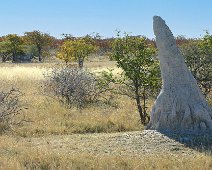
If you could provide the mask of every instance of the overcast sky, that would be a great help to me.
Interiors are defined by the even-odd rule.
[[[21,35],[26,31],[39,30],[43,32],[47,32],[54,36],[60,38],[62,33],[67,33],[76,36],[80,36],[96,32],[105,37],[111,37],[116,35],[116,29],[137,35],[144,35],[150,38],[154,38],[152,27],[152,18],[154,15],[158,15],[165,19],[175,36],[179,35],[183,35],[188,38],[193,37],[199,37],[204,34],[204,30],[208,30],[212,34],[212,0],[0,0],[0,36],[12,33],[15,33]]]

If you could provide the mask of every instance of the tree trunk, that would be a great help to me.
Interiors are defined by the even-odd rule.
[[[144,125],[145,120],[144,119],[143,112],[140,102],[140,97],[138,96],[137,95],[136,100],[137,107],[140,117],[141,121]]]
[[[147,122],[151,121],[150,120],[150,118],[148,114],[147,113],[146,100],[147,102],[146,97],[146,90],[144,86],[143,93],[143,97],[142,95],[143,103],[143,114],[145,118],[145,122],[147,118],[148,119]]]
[[[79,67],[79,68],[83,68],[84,61],[82,61],[84,60],[80,58],[78,61]]]
[[[141,104],[141,102],[138,90],[138,86],[135,85],[135,96],[137,108],[139,113],[142,124],[145,124],[145,118],[143,114],[143,110]]]
[[[14,64],[17,60],[16,54],[14,52],[12,55],[12,61]]]
[[[158,57],[160,61],[160,66],[163,86],[161,91],[155,102],[150,115],[150,122],[147,127],[147,129],[155,129],[161,131],[168,131],[193,132],[212,132],[212,109],[208,105],[198,86],[196,81],[187,67],[184,61],[184,59],[177,47],[175,40],[171,32],[163,19],[155,15],[153,27],[156,38],[156,44],[159,51]]]
[[[38,49],[38,59],[40,63],[42,60],[42,51],[41,47],[37,47]]]
[[[41,55],[38,56],[39,62],[43,61],[42,60],[42,59]]]

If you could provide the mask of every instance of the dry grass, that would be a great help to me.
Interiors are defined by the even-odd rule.
[[[25,119],[31,123],[25,123],[20,127],[15,127],[14,131],[20,135],[25,137],[30,136],[39,136],[49,134],[62,134],[79,133],[110,132],[125,131],[142,130],[143,126],[140,125],[139,118],[134,102],[125,97],[120,97],[117,101],[119,107],[114,107],[106,105],[101,105],[88,107],[80,110],[75,108],[68,109],[61,105],[58,101],[51,98],[45,95],[42,91],[42,81],[44,77],[43,73],[47,71],[51,66],[50,64],[33,64],[29,68],[29,64],[23,65],[25,64],[15,65],[9,63],[7,67],[4,63],[0,69],[1,76],[0,77],[1,84],[1,88],[6,89],[11,86],[17,87],[24,93],[24,97],[22,99],[24,105],[28,108],[25,112]],[[91,65],[88,69],[99,71],[107,68],[102,66],[100,67],[96,67],[91,64]],[[114,67],[113,63],[110,68]]]
[[[14,66],[16,67],[0,67],[0,74],[1,72],[0,80],[4,81],[8,81],[9,80],[14,82],[15,83],[19,83],[16,81],[28,81],[32,80],[34,81],[43,79],[43,74],[46,70],[46,68],[30,67],[18,66]]]
[[[25,122],[21,127],[15,127],[9,136],[0,136],[0,169],[9,169],[13,170],[26,169],[41,169],[45,170],[50,169],[139,169],[212,169],[212,161],[211,156],[207,156],[202,154],[198,154],[193,157],[182,157],[179,155],[162,155],[136,156],[132,157],[130,156],[98,155],[86,154],[88,153],[71,154],[60,152],[52,152],[47,146],[46,149],[37,147],[33,149],[27,145],[30,145],[24,142],[22,137],[25,137],[30,143],[31,137],[35,137],[50,135],[59,135],[75,133],[112,132],[127,131],[142,130],[143,126],[140,125],[139,118],[134,102],[125,97],[121,97],[117,99],[119,107],[109,107],[105,105],[88,107],[82,110],[78,110],[74,108],[70,109],[66,109],[57,101],[47,96],[43,95],[42,90],[41,83],[43,79],[43,73],[52,65],[47,63],[48,64],[22,64],[18,65],[10,64],[6,64],[0,65],[0,80],[2,89],[7,89],[12,86],[18,87],[25,94],[21,101],[29,108],[25,111],[24,118],[30,122]],[[93,71],[98,71],[103,70],[106,68],[115,68],[113,62],[90,62],[85,65]],[[150,101],[149,106],[153,103]],[[118,72],[121,70],[115,70]]]
[[[37,147],[36,149],[32,149],[25,143],[18,138],[13,138],[5,136],[1,136],[0,139],[0,169],[17,170],[27,169],[42,170],[51,170],[80,169],[115,169],[113,170],[120,169],[120,170],[124,169],[128,170],[133,169],[137,170],[144,169],[152,170],[156,169],[158,170],[169,169],[178,170],[176,169],[195,170],[206,170],[212,168],[212,161],[211,157],[203,154],[198,154],[194,157],[189,156],[187,157],[182,157],[179,155],[161,155],[137,156],[124,156],[102,155],[101,154],[97,155],[80,153],[76,154],[72,154],[57,152],[52,151],[47,148],[43,149]]]
[[[92,133],[124,131],[139,130],[143,128],[140,124],[138,120],[138,116],[136,112],[132,109],[125,110],[121,108],[117,109],[105,107],[94,107],[86,108],[82,110],[72,109],[67,109],[60,105],[58,102],[47,97],[35,96],[34,94],[34,98],[33,105],[28,103],[27,119],[34,121],[29,124],[25,124],[21,127],[20,127],[15,130],[19,135],[24,136],[37,136],[49,134],[59,134],[82,133]],[[131,103],[126,103],[125,106],[130,104]]]
[[[59,155],[54,155],[42,153],[34,157],[33,156],[25,158],[25,156],[19,160],[20,167],[25,167],[31,169],[89,169],[112,169],[116,170],[119,169],[121,170],[126,169],[124,170],[130,169],[128,170],[134,169],[138,170],[145,169],[151,170],[158,169],[156,170],[171,169],[191,169],[195,170],[204,169],[204,170],[212,168],[212,161],[209,157],[205,156],[197,156],[195,159],[191,158],[184,159],[180,158],[176,159],[175,157],[160,155],[155,155],[152,157],[145,157],[141,158],[137,157],[127,157],[105,156],[100,156],[84,155],[82,154],[69,156]]]
[[[44,73],[53,66],[58,65],[54,63],[31,63],[21,64],[5,63],[1,63],[0,66],[0,71],[1,75],[0,76],[0,80],[4,81],[5,80],[10,80],[13,82],[17,82],[15,81],[22,80],[29,81],[33,80],[35,81],[40,80],[44,78],[43,73]],[[86,62],[85,67],[86,68],[91,71],[96,72],[105,71],[103,70],[112,69],[114,70],[114,73],[120,73],[122,69],[118,69],[113,61],[102,62],[90,61],[91,62]],[[77,67],[77,63],[72,63],[70,64],[74,66],[76,65]],[[63,63],[57,63],[63,65],[65,64]]]

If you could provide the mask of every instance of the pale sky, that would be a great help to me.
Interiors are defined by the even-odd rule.
[[[75,36],[82,36],[93,32],[97,32],[104,37],[111,37],[116,35],[116,29],[137,35],[144,35],[150,38],[154,38],[152,27],[152,18],[155,14],[161,16],[166,22],[175,36],[179,35],[183,35],[188,38],[193,37],[199,37],[204,34],[204,30],[209,30],[210,34],[212,31],[212,0],[0,0],[0,36],[12,33],[23,35],[24,32],[29,31],[38,30],[49,33],[54,36],[60,38],[62,33],[71,34]]]

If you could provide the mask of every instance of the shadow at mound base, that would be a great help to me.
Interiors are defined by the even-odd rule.
[[[204,154],[212,155],[212,133],[208,131],[209,132],[201,132],[191,131],[185,130],[187,131],[183,131],[175,130],[177,131],[171,130],[158,130],[160,131],[154,130],[157,132],[164,135],[165,136],[182,144],[186,146],[199,152],[206,153]],[[150,131],[152,130],[148,130],[146,131]]]
[[[158,57],[160,62],[160,66],[162,78],[162,82],[163,86],[161,91],[155,102],[150,115],[150,121],[148,125],[147,124],[147,129],[156,130],[161,132],[181,142],[186,144],[195,146],[204,145],[208,147],[212,146],[212,140],[208,143],[208,139],[212,139],[212,115],[212,110],[207,103],[198,86],[196,81],[191,73],[188,69],[186,65],[183,57],[178,49],[173,35],[169,28],[166,24],[165,21],[158,16],[154,16],[153,20],[153,25],[154,33],[156,37],[156,45],[159,50]]]

